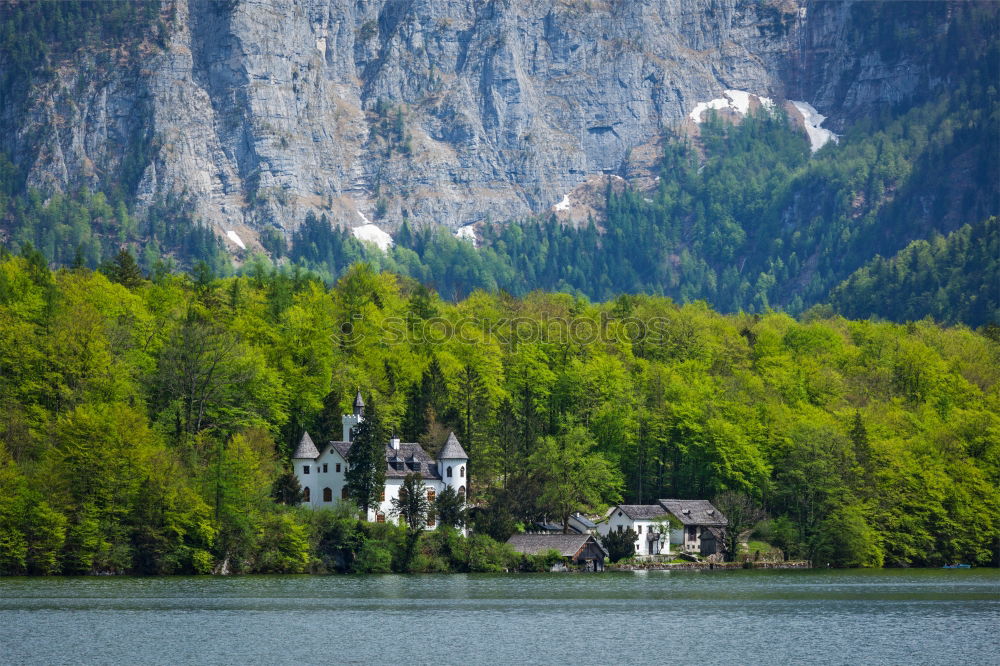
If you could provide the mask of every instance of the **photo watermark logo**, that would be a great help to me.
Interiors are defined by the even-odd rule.
[[[672,320],[667,317],[615,317],[608,313],[601,313],[599,318],[551,316],[530,317],[524,316],[491,318],[472,316],[449,318],[439,316],[423,319],[415,317],[391,316],[372,321],[358,314],[341,323],[331,337],[339,346],[353,346],[368,342],[377,342],[383,345],[441,345],[452,341],[472,345],[491,341],[503,346],[540,342],[584,346],[600,343],[640,342],[657,345],[669,342]]]

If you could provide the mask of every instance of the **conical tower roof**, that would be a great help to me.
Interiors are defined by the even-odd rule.
[[[308,432],[304,432],[302,437],[292,457],[294,459],[314,459],[319,457],[320,453],[312,440]]]
[[[438,459],[463,459],[468,460],[468,456],[467,454],[459,442],[454,432],[451,432],[446,443],[438,455]]]
[[[360,407],[363,408],[365,404],[361,393],[359,389],[356,394],[356,396],[353,407],[358,408]]]

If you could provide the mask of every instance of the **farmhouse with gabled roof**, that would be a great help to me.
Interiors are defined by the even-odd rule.
[[[633,529],[637,535],[635,546],[636,556],[668,555],[672,544],[680,550],[708,555],[713,554],[724,546],[723,534],[729,520],[707,500],[660,499],[655,505],[616,505],[609,510],[606,520],[598,526],[599,534],[606,535],[613,530]],[[706,536],[704,544],[702,536]]]

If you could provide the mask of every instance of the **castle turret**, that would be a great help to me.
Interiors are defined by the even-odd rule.
[[[316,484],[318,469],[316,461],[320,454],[308,432],[304,432],[296,449],[292,456],[292,467],[304,494],[303,503],[312,504],[318,501],[316,495],[317,491]]]
[[[342,441],[348,442],[352,441],[352,431],[364,418],[364,411],[365,405],[360,390],[358,390],[354,401],[352,414],[346,414],[342,416]]]
[[[468,491],[468,456],[453,431],[437,457],[439,471],[443,484],[451,487],[455,490],[464,498]]]

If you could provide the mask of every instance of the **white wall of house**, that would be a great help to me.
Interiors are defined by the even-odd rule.
[[[303,503],[314,508],[331,508],[341,499],[343,488],[346,483],[346,462],[335,449],[330,448],[321,451],[318,459],[293,459],[293,467],[302,489],[309,488],[309,501]],[[324,492],[325,488],[330,488],[330,501],[324,500]],[[305,472],[308,467],[309,473]]]
[[[690,551],[700,551],[701,531],[706,528],[699,526],[684,526],[683,528],[671,530],[670,541],[680,549]]]
[[[440,490],[443,491],[444,487],[450,486],[457,492],[464,497],[468,487],[468,461],[461,459],[440,459],[437,464],[439,474],[442,480]],[[452,476],[447,476],[450,468]]]
[[[630,528],[637,532],[637,539],[634,544],[635,554],[639,556],[658,555],[665,555],[670,553],[670,539],[660,537],[659,547],[655,552],[649,553],[649,547],[650,543],[647,538],[651,531],[662,532],[662,523],[658,521],[637,519],[633,520],[623,510],[615,509],[606,521],[598,525],[598,533],[605,536],[611,531],[620,529],[625,530]]]
[[[346,484],[347,461],[336,448],[329,445],[318,446],[319,455],[316,459],[304,458],[293,458],[292,465],[303,491],[308,490],[309,499],[302,504],[314,508],[332,508],[342,501]],[[430,499],[435,499],[450,485],[464,498],[468,495],[468,459],[443,459],[436,462],[441,479],[423,479]],[[386,478],[384,496],[377,506],[369,509],[367,517],[368,521],[378,521],[380,516],[386,522],[398,522],[398,517],[393,515],[392,499],[397,499],[404,479],[395,477]],[[351,430],[363,420],[363,416],[355,413],[342,416],[344,441],[349,441]],[[399,439],[393,437],[389,445],[399,449]],[[436,528],[436,522],[427,528]],[[449,467],[452,473],[448,477]],[[330,493],[323,493],[328,488]]]
[[[385,522],[398,522],[399,518],[394,514],[393,499],[398,499],[403,482],[402,478],[391,477],[386,479],[384,500],[379,505],[378,509],[369,509],[368,520],[373,522],[378,521],[378,513],[383,516]],[[445,484],[438,480],[432,479],[424,479],[423,482],[426,488],[428,499],[433,502],[443,491]],[[436,529],[436,523],[429,525],[425,529]]]

